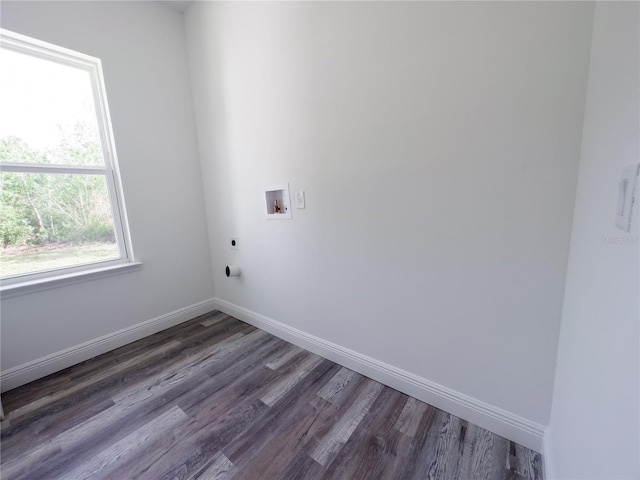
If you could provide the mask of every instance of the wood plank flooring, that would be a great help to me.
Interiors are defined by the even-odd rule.
[[[6,417],[1,428],[1,479],[24,479],[202,479],[209,480],[332,479],[541,480],[541,455],[221,313],[213,312],[3,394],[2,399]]]

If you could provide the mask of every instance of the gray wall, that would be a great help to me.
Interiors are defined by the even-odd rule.
[[[17,2],[3,1],[1,5],[1,24],[4,28],[101,58],[135,253],[143,263],[142,270],[112,277],[2,300],[2,371],[6,371],[110,334],[213,298],[209,251],[186,53],[182,15],[161,5],[149,2]]]
[[[635,228],[629,234],[614,227],[617,197],[617,186],[623,167],[640,161],[640,34],[640,10],[638,2],[622,3],[601,2],[596,6],[577,193],[560,336],[552,412],[546,444],[549,479],[628,479],[640,477],[639,404],[640,356],[638,256],[638,206],[636,202]]]
[[[578,163],[592,21],[593,5],[581,3],[433,2],[396,3],[229,3],[195,2],[185,14],[216,294],[219,298],[543,425],[548,422]],[[282,182],[307,192],[307,209],[294,211],[291,221],[265,221],[263,209],[263,186]],[[229,262],[239,263],[244,272],[239,279],[224,279],[223,268]],[[230,236],[238,235],[240,249],[234,252],[226,245]]]

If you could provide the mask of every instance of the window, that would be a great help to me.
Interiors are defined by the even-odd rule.
[[[2,287],[129,263],[133,260],[117,166],[115,149],[108,111],[100,60],[89,56],[0,29],[0,178],[0,272]]]

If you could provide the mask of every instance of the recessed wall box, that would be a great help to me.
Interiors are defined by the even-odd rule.
[[[288,183],[285,184],[273,185],[265,189],[264,196],[265,214],[267,219],[292,219],[290,202],[289,187]]]

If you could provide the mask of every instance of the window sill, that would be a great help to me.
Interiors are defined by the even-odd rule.
[[[62,287],[93,280],[135,271],[140,270],[142,266],[142,262],[131,262],[122,264],[88,270],[46,278],[5,285],[0,287],[0,294],[2,300],[9,298],[56,288]]]

